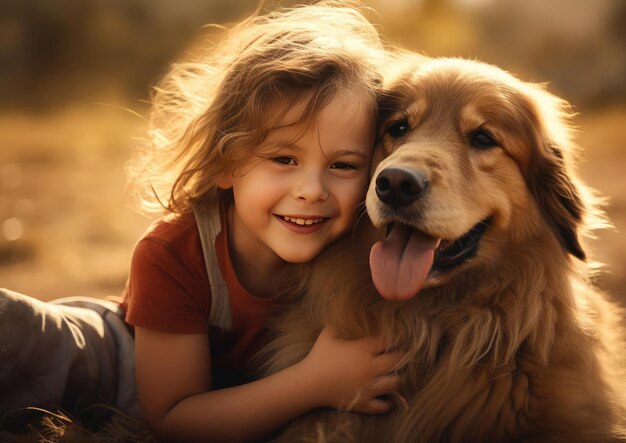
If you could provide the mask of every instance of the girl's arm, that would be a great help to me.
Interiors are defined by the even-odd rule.
[[[399,377],[385,375],[394,368],[400,359],[399,354],[382,354],[384,347],[377,339],[347,340],[339,339],[328,329],[323,330],[309,355],[301,362],[269,377],[244,385],[211,392],[211,367],[208,334],[171,334],[136,328],[136,371],[140,404],[145,418],[156,431],[175,440],[242,441],[260,440],[293,419],[317,407],[349,408],[356,412],[379,414],[391,410],[391,402],[375,398],[392,391],[398,386]]]

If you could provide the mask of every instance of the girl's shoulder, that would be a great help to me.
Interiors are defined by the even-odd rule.
[[[137,243],[132,254],[130,273],[124,296],[124,305],[127,322],[135,326],[172,333],[196,333],[205,332],[210,310],[210,287],[206,272],[197,226],[194,214],[178,216],[169,215],[153,222]]]
[[[181,245],[196,244],[199,240],[199,234],[196,220],[193,213],[181,214],[170,213],[157,220],[152,222],[142,236],[139,241],[146,239],[152,240],[162,244],[171,245]]]
[[[188,214],[169,214],[151,223],[145,232],[138,241],[133,252],[133,264],[144,263],[156,263],[167,269],[172,269],[174,264],[192,273],[205,283],[206,273],[200,236],[194,213]]]

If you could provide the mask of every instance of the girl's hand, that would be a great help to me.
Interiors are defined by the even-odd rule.
[[[378,337],[350,340],[339,338],[331,328],[325,327],[320,334],[308,356],[300,364],[304,375],[303,383],[312,383],[319,406],[323,406],[369,414],[381,414],[390,411],[393,406],[392,401],[377,397],[393,392],[400,384],[400,376],[389,374],[396,368],[402,357],[400,352],[385,353],[385,344]]]

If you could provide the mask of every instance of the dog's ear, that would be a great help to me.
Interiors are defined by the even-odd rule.
[[[569,253],[581,260],[586,260],[586,255],[581,245],[579,237],[580,227],[583,221],[585,206],[579,190],[566,163],[563,149],[549,141],[543,141],[539,147],[530,163],[529,186],[545,218],[552,227]]]
[[[511,112],[506,113],[508,124],[512,131],[518,134],[521,144],[516,144],[511,152],[523,172],[528,187],[539,207],[542,215],[567,251],[580,260],[586,260],[586,254],[581,244],[580,237],[585,227],[584,222],[587,213],[586,194],[582,184],[576,178],[573,168],[573,156],[575,148],[570,121],[573,114],[570,105],[565,101],[547,92],[543,86],[522,82],[515,85],[508,97],[511,105]]]
[[[585,202],[583,184],[577,180],[573,169],[575,145],[570,122],[573,115],[571,104],[546,91],[544,85],[528,85],[531,89],[526,92],[532,97],[533,105],[534,148],[531,153],[529,183],[532,192],[545,218],[552,227],[567,251],[580,260],[586,260],[586,254],[581,244],[580,237],[587,208]]]

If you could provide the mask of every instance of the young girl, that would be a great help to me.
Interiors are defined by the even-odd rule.
[[[233,386],[251,356],[259,349],[268,316],[276,312],[280,294],[289,289],[291,266],[313,260],[321,250],[351,229],[366,188],[375,133],[375,100],[380,81],[377,64],[380,47],[376,31],[356,9],[320,4],[250,18],[232,30],[225,41],[198,62],[176,65],[154,96],[152,155],[140,157],[138,170],[148,173],[150,189],[166,191],[168,216],[154,224],[136,246],[125,300],[126,320],[135,327],[137,389],[144,418],[159,432],[172,438],[246,441],[264,437],[292,419],[316,407],[352,407],[353,411],[377,414],[389,410],[390,403],[377,397],[393,390],[398,378],[387,374],[398,361],[398,355],[382,353],[384,345],[375,339],[347,342],[325,330],[308,357],[295,366],[267,378]]]
[[[318,407],[349,408],[356,412],[378,414],[388,411],[392,404],[379,397],[394,390],[399,378],[388,374],[400,360],[397,354],[383,352],[385,347],[377,338],[347,341],[324,329],[310,354],[299,364],[256,382],[246,377],[249,360],[261,347],[268,318],[279,311],[281,294],[290,292],[294,266],[313,260],[320,251],[352,228],[358,208],[364,199],[374,141],[376,97],[380,84],[381,48],[377,32],[358,10],[335,3],[321,3],[249,18],[232,29],[218,45],[211,46],[193,62],[177,64],[155,90],[151,140],[129,166],[137,188],[153,193],[169,214],[153,224],[136,245],[121,310],[134,331],[137,387],[142,416],[157,432],[175,440],[246,441],[262,439],[301,414]],[[30,318],[32,329],[40,328],[48,342],[32,355],[22,349],[0,350],[23,368],[46,349],[56,348],[68,368],[58,373],[52,384],[66,378],[71,405],[91,403],[85,397],[111,402],[124,410],[133,410],[127,398],[135,390],[127,375],[133,359],[125,354],[130,337],[110,313],[119,311],[107,302],[65,300],[51,306],[8,291],[0,294],[0,318]],[[47,371],[29,386],[43,386]],[[68,407],[68,393],[61,388],[62,406]],[[10,389],[0,370],[0,388]],[[60,338],[62,330],[74,340]]]

